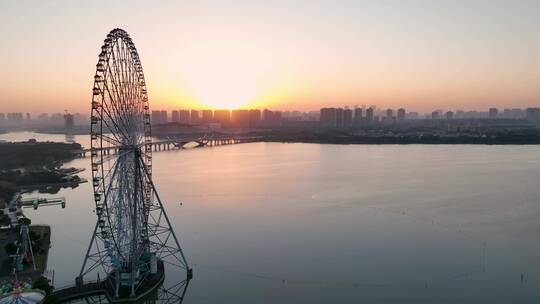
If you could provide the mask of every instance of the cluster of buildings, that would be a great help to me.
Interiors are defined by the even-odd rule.
[[[501,110],[497,108],[490,108],[486,111],[465,111],[461,110],[451,111],[438,110],[428,113],[408,112],[405,108],[393,109],[380,109],[375,106],[363,106],[352,109],[347,107],[326,107],[316,111],[303,112],[299,111],[277,111],[266,109],[210,110],[212,109],[199,110],[189,109],[168,111],[162,110],[151,111],[151,120],[154,125],[161,125],[172,123],[217,128],[274,128],[279,127],[285,129],[335,128],[340,129],[356,128],[362,126],[382,126],[415,121],[419,123],[429,121],[493,119],[526,119],[530,121],[540,121],[540,108],[532,107],[524,109],[518,108],[509,108]],[[76,126],[86,126],[88,122],[88,116],[81,114],[57,113],[49,115],[45,113],[32,117],[30,113],[0,113],[0,126],[63,126],[68,129],[72,129]]]
[[[250,128],[259,127],[277,127],[281,126],[282,118],[282,111],[273,111],[266,109],[262,110],[256,109],[222,110],[207,110],[173,110],[169,118],[167,111],[161,110],[151,112],[151,120],[153,124],[177,123],[190,124],[215,124],[224,127]]]
[[[0,113],[0,125],[8,126],[29,125],[62,125],[65,123],[66,117],[69,119],[71,124],[76,125],[88,125],[88,116],[78,113],[73,114],[65,113],[56,113],[52,114],[44,113],[38,115],[34,117],[29,113],[13,112],[15,113]]]
[[[28,113],[26,113],[26,117],[23,113],[0,113],[0,122],[5,122],[20,123],[24,121],[26,118],[26,120],[30,120],[30,114]]]
[[[376,111],[376,107],[364,108],[355,108],[354,110],[347,108],[322,108],[320,111],[320,117],[319,119],[321,127],[336,128],[348,128],[356,126],[359,126],[364,123],[371,123],[378,122],[393,123],[407,119],[406,118],[406,111],[403,107],[395,111],[392,109],[388,109],[382,113]]]
[[[402,122],[406,120],[440,120],[449,120],[460,119],[464,120],[473,119],[525,119],[535,121],[540,120],[540,108],[529,108],[523,109],[517,108],[500,110],[497,108],[489,108],[488,111],[462,111],[464,110],[449,111],[437,110],[422,116],[417,112],[407,112],[405,108],[380,110],[373,106],[368,108],[364,107],[351,109],[347,108],[322,108],[320,111],[320,126],[330,128],[347,128],[359,126],[365,124],[375,124],[380,123],[385,124]]]
[[[498,108],[489,108],[488,111],[462,111],[464,110],[450,111],[436,110],[431,113],[426,115],[426,118],[437,119],[506,119],[526,119],[535,120],[540,118],[540,108],[531,107],[531,108],[522,109],[520,108],[504,109],[500,112]]]
[[[491,108],[486,111],[465,111],[461,110],[451,111],[436,110],[431,113],[421,114],[417,112],[408,112],[405,108],[391,109],[379,109],[375,106],[368,107],[364,106],[352,109],[345,107],[328,107],[322,108],[318,111],[305,112],[295,111],[278,111],[251,109],[227,110],[172,110],[170,117],[167,111],[152,111],[151,117],[153,124],[163,124],[171,122],[196,125],[207,124],[214,124],[219,127],[247,128],[266,127],[281,127],[285,128],[306,127],[338,128],[352,128],[364,125],[391,124],[414,120],[486,119],[521,119],[540,120],[540,108],[512,109],[505,109],[501,111],[496,108]]]

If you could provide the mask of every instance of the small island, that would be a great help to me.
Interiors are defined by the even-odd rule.
[[[60,168],[64,163],[73,159],[76,157],[76,151],[81,150],[81,145],[76,143],[38,142],[32,139],[25,142],[12,142],[0,143],[0,209],[5,208],[5,204],[9,203],[17,192],[32,190],[48,191],[50,193],[55,193],[62,187],[71,186],[75,186],[84,181],[75,174],[82,170],[74,168]]]

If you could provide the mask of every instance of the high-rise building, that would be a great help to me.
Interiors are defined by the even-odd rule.
[[[386,112],[386,119],[389,123],[390,122],[392,121],[394,117],[393,116],[393,110],[391,109],[387,109]]]
[[[12,123],[21,123],[23,120],[23,114],[21,113],[7,113],[7,120]]]
[[[522,109],[518,108],[513,108],[512,110],[511,108],[512,118],[524,118],[525,116]]]
[[[197,110],[191,110],[190,113],[190,123],[195,124],[199,122],[199,111]]]
[[[281,123],[282,119],[282,111],[274,111],[274,120],[277,122]]]
[[[439,113],[439,111],[433,111],[431,115],[431,117],[434,121],[435,120],[440,118]]]
[[[163,124],[167,123],[167,111],[163,110],[160,111],[158,110],[151,112],[151,118],[152,124]]]
[[[408,119],[413,120],[418,119],[420,118],[420,114],[417,112],[407,112],[406,115],[406,119]]]
[[[188,110],[179,110],[179,122],[185,124],[189,124],[190,120],[190,111]]]
[[[526,108],[525,112],[526,116],[526,118],[532,120],[536,120],[540,118],[540,108]]]
[[[66,113],[64,116],[64,126],[66,134],[71,134],[73,133],[74,125],[74,115],[70,114],[71,113]]]
[[[0,121],[4,121],[5,119],[5,114],[4,113],[0,113]]]
[[[353,111],[350,109],[345,109],[343,112],[343,127],[346,128],[350,128],[352,127],[353,119]]]
[[[496,119],[498,115],[498,109],[496,108],[490,108],[489,111],[489,118],[492,119]]]
[[[363,113],[363,109],[361,108],[356,107],[354,110],[353,125],[355,127],[360,127],[362,123],[363,119],[362,115]]]
[[[339,128],[343,128],[344,124],[344,109],[342,108],[337,108],[336,111],[336,127]]]
[[[354,113],[354,124],[355,126],[359,126],[361,124],[362,120],[362,108],[355,108]]]
[[[241,109],[237,110],[233,110],[231,113],[231,123],[233,127],[242,128],[246,128],[250,126],[250,111],[245,109]]]
[[[214,118],[214,115],[212,110],[207,109],[202,111],[202,122],[206,123],[210,123],[213,122]]]
[[[46,113],[42,113],[38,115],[37,119],[42,122],[48,121],[49,119],[49,115]]]
[[[229,125],[231,121],[231,114],[229,110],[215,110],[214,112],[214,116],[213,121],[221,124],[221,126],[229,126]]]
[[[168,122],[168,118],[167,111],[165,110],[161,110],[161,120],[163,124],[167,123]]]
[[[258,109],[252,109],[250,110],[249,111],[249,126],[252,127],[256,127],[260,124],[261,118],[261,111]]]
[[[370,123],[374,121],[374,108],[372,107],[366,109],[366,120],[369,124]]]
[[[86,114],[76,113],[74,115],[73,113],[74,119],[74,124],[77,125],[86,125],[88,122],[88,117]]]
[[[445,118],[448,120],[449,120],[453,119],[454,115],[455,114],[451,111],[447,111],[445,114]]]
[[[282,115],[280,111],[273,111],[266,109],[264,109],[262,113],[262,125],[266,127],[276,127],[281,125],[281,115]]]
[[[160,112],[156,110],[152,110],[151,113],[151,120],[152,124],[157,124],[159,122],[160,118]]]
[[[319,119],[321,128],[322,127],[329,128],[335,128],[336,126],[336,108],[321,108],[320,111],[320,119]]]
[[[179,111],[177,110],[173,110],[171,113],[171,121],[175,123],[181,122],[180,121]]]
[[[269,109],[264,109],[262,113],[262,119],[264,122],[271,121],[273,118],[273,111],[267,110]]]
[[[403,108],[401,108],[397,110],[397,120],[400,121],[405,120],[406,114],[406,110]]]
[[[55,113],[50,116],[50,120],[48,121],[55,123],[55,124],[63,122],[63,114],[57,113]]]

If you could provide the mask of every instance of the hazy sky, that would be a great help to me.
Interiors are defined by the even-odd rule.
[[[120,27],[129,32],[140,54],[149,90],[151,108],[228,107],[267,107],[275,109],[315,110],[322,106],[368,105],[375,104],[381,107],[405,107],[411,110],[426,111],[436,109],[483,109],[489,107],[520,107],[540,105],[540,1],[313,1],[253,1],[31,1],[0,0],[0,68],[0,111],[58,112],[67,109],[73,112],[89,112],[93,77],[101,43],[111,28]]]

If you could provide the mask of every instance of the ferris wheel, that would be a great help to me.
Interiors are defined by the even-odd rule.
[[[94,80],[91,116],[91,162],[93,194],[97,221],[83,266],[78,280],[82,280],[84,275],[99,268],[115,289],[118,297],[121,290],[128,290],[131,296],[136,295],[146,279],[156,274],[156,262],[166,262],[190,271],[185,258],[151,178],[152,168],[152,149],[151,126],[147,90],[140,58],[133,42],[127,33],[121,29],[114,29],[107,36],[99,54]]]
[[[144,252],[146,244],[145,227],[147,213],[151,195],[151,187],[143,170],[151,168],[151,143],[150,122],[148,110],[148,100],[143,72],[139,57],[132,41],[124,30],[113,30],[106,38],[100,54],[94,79],[91,122],[91,161],[94,198],[100,231],[105,243],[114,253],[111,258],[116,267],[121,267],[132,258],[139,256]],[[133,244],[133,240],[143,240],[141,244]]]

